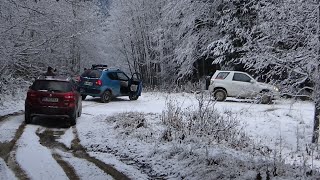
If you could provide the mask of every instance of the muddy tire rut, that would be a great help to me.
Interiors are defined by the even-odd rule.
[[[128,166],[133,166],[140,171],[147,175],[152,179],[168,179],[167,174],[158,174],[148,163],[144,162],[140,162],[140,161],[133,158],[128,155],[119,153],[117,150],[109,148],[108,146],[98,144],[96,145],[91,145],[89,149],[90,151],[95,152],[106,153],[114,155],[120,161],[125,164],[130,165]]]
[[[60,136],[64,134],[64,131],[58,130],[45,129],[44,131],[39,131],[36,133],[39,137],[40,139],[40,143],[44,146],[52,150],[53,153],[52,156],[63,169],[67,175],[69,179],[79,179],[79,178],[75,170],[68,162],[64,161],[62,157],[57,153],[55,153],[54,149],[58,149],[64,152],[71,153],[74,157],[78,158],[83,159],[94,164],[96,167],[100,169],[107,174],[111,175],[114,179],[124,180],[129,179],[127,176],[120,172],[110,165],[106,164],[103,162],[90,156],[86,151],[86,150],[80,143],[80,141],[77,134],[77,130],[74,128],[72,129],[75,139],[72,140],[71,148],[69,148],[62,143],[56,141]]]
[[[7,165],[13,172],[18,179],[23,179],[21,180],[29,179],[27,175],[24,170],[20,167],[16,160],[16,155],[15,153],[17,148],[16,145],[17,140],[20,138],[25,128],[25,124],[23,122],[19,127],[15,134],[14,138],[10,142],[0,143],[0,157],[4,160]],[[4,121],[11,116],[12,116],[14,115],[9,115],[4,118],[3,116],[2,119],[0,121]],[[17,113],[13,116],[19,115],[22,115],[19,113]]]

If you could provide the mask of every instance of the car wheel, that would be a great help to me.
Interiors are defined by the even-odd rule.
[[[130,92],[129,99],[132,100],[137,100],[139,96],[137,94],[131,93]]]
[[[267,95],[265,95],[265,94],[261,96],[260,99],[260,103],[263,104],[269,104],[273,101],[272,100],[271,96]]]
[[[32,118],[29,111],[25,111],[25,122],[26,124],[30,124],[32,120]]]
[[[221,89],[218,89],[214,91],[214,97],[216,101],[225,101],[227,96],[227,94],[225,90]]]
[[[101,98],[101,102],[106,103],[110,102],[112,97],[112,95],[110,91],[106,91],[102,94]]]
[[[70,125],[72,126],[76,125],[77,112],[76,111],[74,112],[73,113],[70,117]]]
[[[85,100],[87,95],[81,95],[83,101],[84,100]]]

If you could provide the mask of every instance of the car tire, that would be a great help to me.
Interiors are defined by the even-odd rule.
[[[216,101],[225,101],[226,100],[227,94],[225,90],[221,89],[218,89],[214,91],[214,94],[213,94]]]
[[[139,97],[137,94],[131,93],[130,92],[129,99],[132,100],[137,100]]]
[[[25,113],[25,122],[26,124],[30,124],[32,120],[32,118],[29,111],[26,110]]]
[[[70,126],[72,126],[76,125],[76,123],[77,115],[78,115],[76,111],[75,112],[74,111],[70,117]]]
[[[268,104],[272,103],[272,99],[270,95],[263,94],[260,98],[260,103],[263,104]]]
[[[83,101],[84,100],[85,100],[87,95],[81,95]]]
[[[112,97],[112,95],[110,91],[105,91],[101,96],[101,102],[106,103],[110,102]]]

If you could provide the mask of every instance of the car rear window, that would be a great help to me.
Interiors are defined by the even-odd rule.
[[[225,79],[229,74],[229,72],[220,72],[216,77],[215,79]]]
[[[72,91],[72,87],[70,83],[69,82],[61,81],[55,81],[41,80],[37,80],[39,81],[35,81],[32,86],[31,89],[38,91],[46,91],[63,92],[68,92]]]
[[[90,78],[100,78],[100,77],[102,73],[102,72],[98,70],[87,70],[80,76]]]

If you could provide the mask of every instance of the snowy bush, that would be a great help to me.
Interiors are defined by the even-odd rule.
[[[142,113],[136,112],[128,112],[124,113],[116,114],[107,118],[108,122],[114,122],[115,124],[114,129],[120,131],[120,135],[126,136],[130,135],[141,140],[145,140],[150,139],[148,138],[152,136],[152,133],[148,127],[147,124],[146,115]]]
[[[242,130],[239,121],[229,113],[224,114],[220,114],[214,107],[215,103],[209,94],[199,93],[197,97],[198,103],[198,108],[192,108],[192,107],[185,109],[181,108],[182,104],[180,104],[176,101],[172,100],[168,100],[166,105],[166,109],[162,113],[161,119],[164,124],[166,128],[162,136],[162,140],[169,141],[176,140],[201,141],[205,140],[208,145],[213,144],[220,144],[220,143],[239,149],[246,148],[251,142],[250,140]]]
[[[8,101],[9,102],[18,101],[16,100],[21,100],[25,99],[26,95],[26,90],[27,92],[28,87],[31,83],[27,81],[22,78],[15,78],[13,77],[9,74],[0,74],[0,106],[2,106],[4,102]]]

